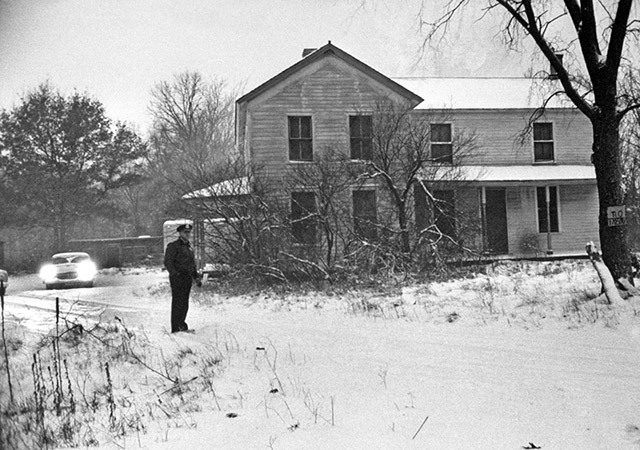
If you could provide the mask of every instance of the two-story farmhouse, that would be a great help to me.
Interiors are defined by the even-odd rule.
[[[414,237],[435,224],[441,232],[456,237],[465,229],[464,245],[480,253],[513,256],[584,253],[585,242],[598,240],[598,203],[594,168],[590,161],[592,134],[588,121],[571,105],[552,97],[543,112],[538,111],[553,88],[553,79],[509,78],[389,78],[330,43],[308,52],[295,64],[238,99],[236,106],[236,136],[238,148],[252,167],[254,177],[271,181],[279,188],[279,195],[289,201],[293,223],[293,236],[303,242],[312,242],[319,231],[302,219],[317,210],[318,193],[306,186],[295,187],[284,179],[293,171],[320,162],[332,151],[356,162],[366,161],[376,143],[376,114],[382,99],[409,111],[415,122],[428,121],[428,157],[409,196],[408,224]],[[367,226],[384,220],[386,214],[397,215],[397,211],[387,207],[392,200],[380,177],[373,176],[347,190],[346,223],[360,230],[360,236],[375,238],[376,232],[367,234]],[[464,159],[455,151],[457,136],[471,136]],[[437,163],[441,169],[436,177],[429,167]]]

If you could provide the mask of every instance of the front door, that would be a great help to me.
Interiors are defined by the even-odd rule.
[[[506,198],[505,189],[501,188],[487,188],[485,192],[486,194],[485,223],[486,242],[487,246],[486,250],[494,254],[508,254],[508,234],[506,210]]]

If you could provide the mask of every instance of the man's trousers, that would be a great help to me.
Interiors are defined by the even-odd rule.
[[[189,297],[192,284],[192,277],[188,275],[178,275],[174,276],[170,276],[170,283],[172,296],[171,313],[171,332],[186,331],[188,328],[185,321],[189,306]]]

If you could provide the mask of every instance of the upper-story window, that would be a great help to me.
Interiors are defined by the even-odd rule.
[[[372,143],[373,139],[372,116],[368,115],[355,115],[349,117],[350,143],[350,157],[354,160],[370,160],[372,157]]]
[[[313,161],[312,138],[312,120],[311,116],[288,116],[289,138],[289,160],[294,161]]]
[[[451,124],[438,123],[440,124],[430,124],[431,152],[431,157],[435,162],[451,164],[453,160],[452,128]]]
[[[377,218],[376,195],[374,190],[354,190],[352,195],[353,207],[354,231],[357,236],[364,240],[375,240],[377,236]]]
[[[548,122],[533,123],[534,158],[534,162],[550,162],[554,161],[554,151],[553,128],[553,124]]]

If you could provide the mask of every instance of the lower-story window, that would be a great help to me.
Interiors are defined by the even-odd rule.
[[[375,240],[377,236],[377,230],[376,226],[377,220],[376,195],[374,190],[357,190],[353,192],[353,208],[354,230],[355,234],[360,238],[366,240]]]
[[[557,186],[536,187],[537,200],[538,222],[539,233],[555,232],[559,232],[558,190]]]
[[[415,206],[415,217],[416,227],[419,232],[434,224],[441,233],[450,237],[455,238],[456,234],[455,207],[455,195],[453,190],[431,190],[429,195],[425,192],[425,188],[419,184],[414,188]]]
[[[450,190],[433,190],[434,204],[434,221],[440,232],[447,236],[454,238],[456,237],[455,212],[455,202],[454,191]]]
[[[312,192],[291,192],[291,219],[292,233],[296,242],[303,244],[314,244],[316,237],[316,209],[315,194]]]

